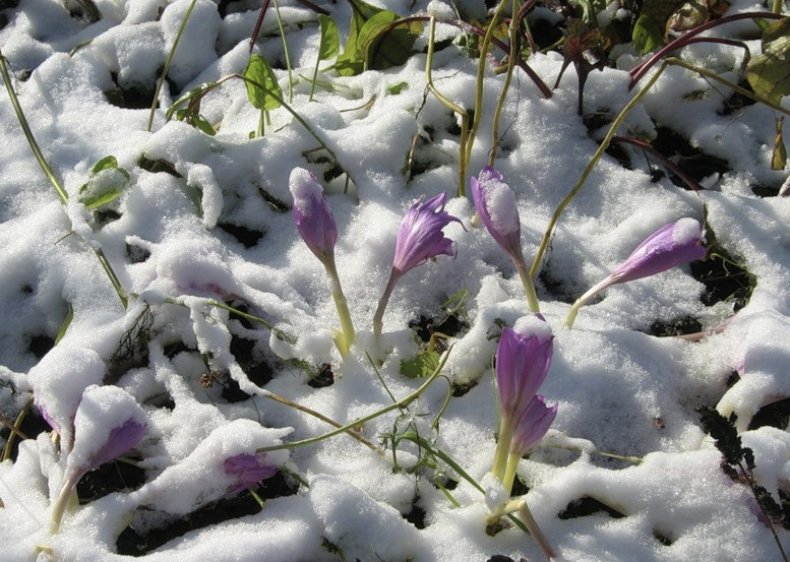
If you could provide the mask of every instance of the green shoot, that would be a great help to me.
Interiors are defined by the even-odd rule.
[[[275,8],[275,11],[278,27],[282,41],[288,77],[288,99],[289,103],[293,101],[293,88],[292,69],[285,31],[280,12],[278,0],[273,0]]]
[[[455,113],[461,118],[461,132],[459,144],[459,164],[457,194],[458,197],[465,197],[465,181],[467,169],[467,148],[469,129],[469,120],[467,111],[463,108],[450,100],[441,93],[436,87],[433,82],[431,68],[432,68],[435,40],[435,16],[430,16],[428,49],[426,61],[426,77],[427,87],[442,104]]]
[[[337,55],[339,51],[339,34],[337,25],[331,17],[319,13],[318,18],[320,29],[320,42],[315,66],[311,83],[311,88],[309,101],[312,101],[315,92],[317,76],[319,68],[320,61],[329,59]]]
[[[249,101],[255,108],[260,110],[260,114],[257,132],[257,137],[264,136],[264,115],[268,119],[268,111],[281,106],[282,93],[273,70],[266,60],[258,54],[251,55],[243,76],[248,79],[245,84]],[[272,93],[277,95],[269,95]]]
[[[176,35],[175,39],[166,59],[161,75],[157,83],[153,97],[146,130],[150,132],[152,128],[155,112],[161,91],[166,78],[175,55],[176,50],[195,6],[197,0],[192,0],[185,13]]]

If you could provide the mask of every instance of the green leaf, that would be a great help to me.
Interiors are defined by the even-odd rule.
[[[368,4],[362,0],[349,0],[352,7],[352,15],[349,32],[343,52],[338,58],[335,64],[335,68],[340,76],[350,76],[358,74],[363,70],[364,64],[364,60],[360,58],[360,54],[357,47],[358,37],[365,23],[376,14],[386,10]]]
[[[751,59],[747,65],[747,79],[755,93],[774,103],[779,104],[783,96],[790,95],[790,18],[784,18],[769,25],[763,35],[762,45],[763,49],[761,54]]]
[[[107,156],[95,163],[90,170],[88,181],[79,188],[79,200],[90,210],[106,205],[118,199],[130,182],[131,176],[128,171],[118,166],[117,159],[113,156]]]
[[[392,95],[396,95],[408,88],[408,83],[404,81],[388,86],[387,88],[387,92]]]
[[[663,35],[661,26],[659,22],[651,16],[643,14],[639,16],[633,28],[632,35],[634,46],[642,55],[654,50],[663,44]]]
[[[400,18],[396,13],[387,11],[376,15],[369,19],[359,34],[359,43],[363,49],[362,56],[367,68],[379,70],[401,65],[412,55],[414,42],[422,31],[423,22],[414,22],[402,23],[392,28],[392,23]]]
[[[324,60],[329,59],[337,55],[339,51],[340,39],[337,25],[331,17],[319,13],[318,18],[320,26],[320,31],[319,60]]]
[[[419,352],[414,358],[407,360],[401,360],[400,369],[402,374],[410,378],[422,378],[430,376],[437,368],[440,362],[441,354],[434,350],[428,350],[427,349]]]
[[[280,101],[269,93],[275,94],[278,98],[282,98],[282,93],[273,70],[266,60],[258,54],[252,54],[244,73],[244,77],[250,80],[245,82],[248,98],[251,104],[257,109],[271,110],[281,106]]]
[[[101,159],[94,164],[90,171],[90,176],[94,175],[103,170],[108,169],[118,168],[118,164],[117,160],[114,156],[110,155]]]

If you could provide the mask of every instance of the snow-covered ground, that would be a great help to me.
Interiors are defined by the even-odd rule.
[[[263,137],[249,138],[260,120],[241,80],[230,79],[204,97],[199,113],[219,131],[213,137],[164,113],[188,89],[245,70],[260,1],[197,1],[179,45],[150,130],[148,110],[113,106],[105,92],[141,87],[151,93],[191,1],[94,0],[103,17],[93,24],[71,16],[59,0],[23,0],[5,11],[0,46],[30,129],[70,198],[64,206],[34,157],[4,87],[0,96],[0,412],[10,425],[32,396],[32,417],[43,412],[61,431],[57,442],[48,431],[21,442],[16,458],[0,463],[0,560],[122,560],[116,542],[123,531],[143,538],[238,490],[225,460],[266,446],[318,436],[334,427],[273,398],[282,397],[345,424],[393,404],[423,384],[399,371],[419,350],[409,321],[447,316],[442,304],[464,290],[469,295],[454,315],[469,323],[456,334],[441,376],[409,406],[387,412],[357,428],[377,451],[344,434],[302,447],[265,453],[292,493],[267,499],[258,514],[234,516],[188,532],[143,555],[144,560],[246,560],[481,561],[500,555],[537,561],[543,556],[533,540],[516,526],[486,534],[490,501],[446,464],[404,439],[393,456],[393,435],[415,430],[479,482],[489,482],[498,418],[491,360],[502,323],[510,326],[530,312],[514,265],[476,218],[472,199],[456,197],[460,122],[426,87],[424,52],[400,66],[344,78],[327,69],[312,101],[308,101],[319,41],[317,14],[293,0],[279,2],[293,71],[293,106],[310,131],[284,108],[273,109]],[[642,152],[631,151],[632,170],[608,155],[602,158],[558,224],[536,284],[540,307],[555,336],[553,361],[540,393],[559,410],[549,435],[517,468],[532,513],[562,560],[781,560],[780,551],[749,487],[722,472],[721,455],[700,423],[699,405],[736,415],[741,439],[755,454],[754,479],[779,501],[779,490],[790,490],[790,438],[783,427],[749,427],[761,407],[790,397],[790,198],[756,196],[753,187],[778,190],[788,172],[770,170],[777,112],[760,103],[725,112],[731,91],[681,67],[668,68],[627,118],[620,133],[654,138],[658,127],[671,129],[706,154],[727,161],[727,170],[705,177],[700,193],[677,187],[665,175],[654,182]],[[577,111],[577,78],[571,66],[549,100],[522,71],[516,71],[501,120],[502,141],[495,165],[516,193],[524,255],[531,261],[551,216],[591,159],[606,128],[590,134]],[[603,298],[581,309],[572,330],[562,326],[571,302],[616,267],[649,233],[684,216],[703,221],[703,210],[720,246],[757,280],[747,305],[733,315],[733,302],[702,304],[703,286],[686,265],[607,290]],[[303,166],[320,178],[338,226],[337,267],[358,337],[349,354],[342,358],[332,340],[339,323],[323,267],[297,234],[290,208],[289,175]],[[140,483],[67,510],[57,534],[50,532],[50,515],[73,464],[90,457],[126,418],[143,422],[146,432],[128,459],[144,471]],[[448,193],[447,211],[460,219],[444,229],[456,250],[409,271],[398,283],[384,318],[381,367],[371,321],[389,274],[400,218],[414,200]],[[638,90],[627,89],[636,55],[624,48],[616,67],[590,73],[585,90],[585,112],[614,116]],[[474,108],[476,61],[452,44],[434,53],[432,80],[444,97],[465,108]],[[98,217],[77,201],[95,163],[110,154],[131,177],[120,198]],[[683,58],[737,82],[745,51],[735,46],[700,44],[683,49]],[[487,163],[494,109],[505,77],[488,69],[484,84],[484,111],[468,166],[474,176]],[[285,97],[289,83],[274,9],[269,9],[255,51],[272,61]],[[650,335],[651,326],[691,317],[712,332],[698,341]],[[563,65],[560,53],[535,54],[527,62],[551,86]],[[398,14],[454,12],[447,4],[375,0]],[[744,21],[716,31],[728,37],[746,37],[754,55],[761,48],[755,25]],[[352,10],[344,1],[322,4],[346,35]],[[104,254],[130,299],[125,310],[96,253]],[[274,324],[275,331],[212,304],[220,301]],[[322,388],[306,383],[326,363],[335,382]],[[113,393],[82,392],[96,384],[117,386],[134,399],[130,404]],[[409,178],[404,169],[417,133],[415,159],[425,171]],[[767,9],[759,2],[733,0],[729,13]],[[483,15],[482,2],[459,2],[467,17]],[[449,39],[461,32],[440,22],[436,37]],[[123,173],[106,171],[92,181],[116,181]],[[778,539],[790,549],[790,534],[777,525]],[[578,505],[609,506],[584,515]],[[342,174],[323,175],[337,163]]]

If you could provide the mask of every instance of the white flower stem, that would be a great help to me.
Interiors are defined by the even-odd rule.
[[[531,312],[535,314],[540,313],[539,303],[532,279],[529,272],[528,268],[523,256],[518,255],[513,258],[524,288],[528,304]]]
[[[592,287],[574,302],[567,314],[564,324],[567,329],[572,327],[579,310],[586,302],[596,294],[617,281],[610,276],[609,276]]]
[[[64,483],[58,498],[53,506],[50,522],[50,532],[54,534],[58,533],[62,519],[72,497],[76,485],[83,473],[77,473],[70,476]]]
[[[345,296],[342,289],[333,256],[324,263],[329,280],[332,296],[334,300],[341,326],[342,333],[336,337],[336,345],[337,345],[342,357],[346,357],[350,348],[353,344],[355,340],[355,332]]]

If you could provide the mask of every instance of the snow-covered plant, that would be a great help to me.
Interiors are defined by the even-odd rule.
[[[488,231],[496,241],[512,259],[523,284],[530,310],[534,313],[539,313],[539,303],[529,271],[521,249],[520,234],[520,221],[514,192],[504,180],[503,175],[497,170],[491,166],[487,166],[482,169],[477,178],[471,176],[470,181],[473,201],[479,216]]]
[[[665,271],[675,266],[704,258],[707,250],[703,247],[704,237],[703,228],[697,220],[690,218],[681,218],[680,220],[665,225],[650,235],[632,252],[630,256],[609,275],[591,288],[575,301],[566,316],[565,325],[571,327],[580,308],[594,295],[612,285],[646,277]]]
[[[444,236],[443,228],[452,222],[461,221],[444,210],[447,199],[446,193],[441,193],[425,201],[419,200],[408,209],[402,220],[397,234],[395,254],[389,278],[374,315],[373,322],[374,338],[377,346],[382,329],[384,313],[394,287],[399,279],[408,271],[440,255],[455,256],[455,251],[452,241]]]
[[[225,474],[232,477],[236,480],[228,489],[228,494],[231,495],[245,489],[249,490],[257,486],[260,481],[270,478],[280,471],[278,467],[267,462],[266,455],[262,453],[251,454],[249,453],[240,453],[227,458],[223,464]]]
[[[341,355],[345,356],[355,340],[355,332],[345,296],[342,290],[335,262],[334,249],[338,234],[334,218],[322,188],[313,174],[304,168],[296,168],[291,171],[289,185],[293,200],[293,217],[298,232],[309,248],[324,266],[329,280],[330,288],[341,324],[342,333],[336,334],[335,341]]]
[[[79,481],[85,474],[122,455],[137,445],[145,434],[146,422],[145,413],[132,396],[118,387],[92,385],[85,390],[75,416],[74,425],[75,430],[73,447],[67,457],[63,484],[59,496],[52,509],[50,529],[53,533],[57,532],[73,491]]]
[[[512,328],[504,327],[497,347],[495,367],[500,409],[499,437],[493,463],[492,472],[502,483],[508,493],[512,487],[518,462],[529,449],[539,442],[553,421],[557,411],[557,405],[549,407],[537,392],[545,379],[549,368],[553,351],[553,336],[550,328],[540,315],[521,317]]]

